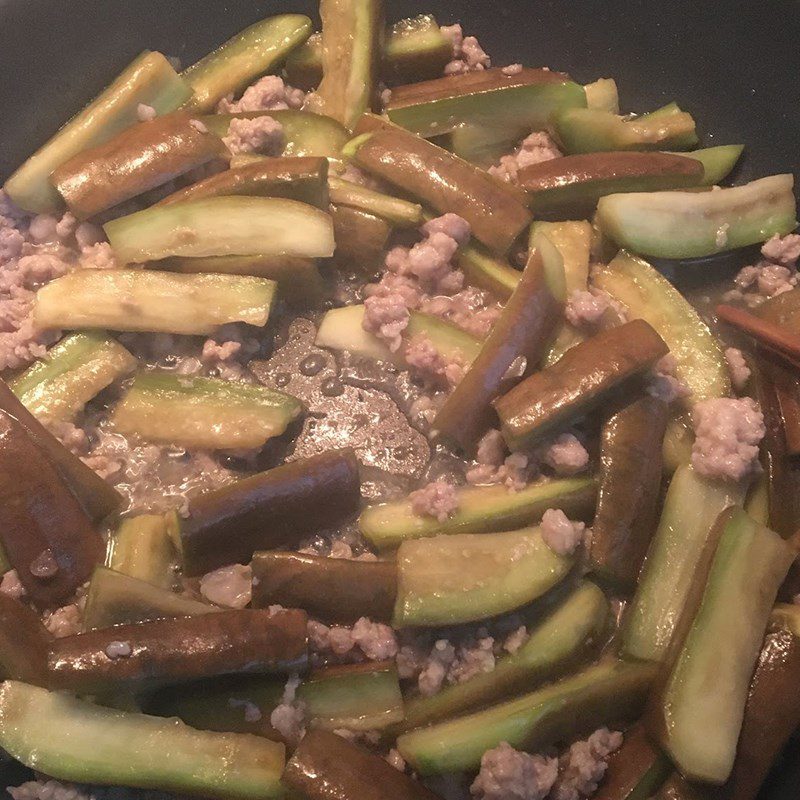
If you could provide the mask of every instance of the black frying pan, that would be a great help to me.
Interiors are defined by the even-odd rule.
[[[647,111],[675,99],[696,117],[705,144],[746,143],[746,156],[735,178],[741,181],[788,170],[800,178],[800,2],[793,0],[530,0],[387,0],[389,21],[423,12],[434,12],[441,23],[460,21],[468,33],[475,33],[498,65],[516,61],[568,71],[582,83],[609,75],[617,79],[624,111]],[[187,65],[250,23],[279,10],[315,14],[316,2],[305,0],[0,0],[0,177],[5,178],[65,120],[99,91],[144,47],[177,56]],[[785,756],[763,793],[764,800],[797,800],[800,795],[800,745],[793,746]],[[20,775],[3,775],[0,785],[20,780]]]

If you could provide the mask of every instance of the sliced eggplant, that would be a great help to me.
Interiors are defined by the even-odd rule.
[[[51,684],[47,669],[47,653],[52,639],[51,635],[43,625],[39,615],[22,602],[0,592],[0,679],[4,680],[21,681],[38,686],[47,687]]]
[[[291,552],[267,551],[255,553],[252,560],[253,578],[253,607],[268,607],[275,604],[303,609],[316,618],[339,623],[352,623],[363,616],[385,621],[391,620],[397,592],[397,564],[393,561],[361,561],[317,556]]]
[[[248,563],[255,551],[296,542],[317,530],[328,528],[356,513],[360,498],[360,478],[355,453],[349,448],[293,461],[196,497],[190,502],[188,517],[181,520],[180,535],[185,573],[189,575],[201,575],[222,566],[237,562]]]

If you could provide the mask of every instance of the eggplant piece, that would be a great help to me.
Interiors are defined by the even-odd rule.
[[[630,663],[613,659],[602,661],[575,674],[525,695],[468,715],[403,734],[397,741],[397,748],[405,760],[420,774],[427,775],[479,769],[482,754],[505,741],[513,747],[531,752],[538,752],[559,742],[572,739],[599,726],[634,720],[640,714],[656,674],[656,667],[645,663]]]
[[[285,796],[280,780],[284,762],[284,745],[260,737],[197,731],[173,719],[168,720],[104,707],[60,692],[52,692],[22,683],[7,681],[0,685],[0,746],[18,761],[58,780],[96,785],[125,786],[232,800],[266,800]]]
[[[500,182],[487,173],[439,147],[381,119],[366,114],[359,123],[356,133],[370,132],[371,136],[351,142],[355,162],[369,172],[393,185],[440,213],[453,212],[467,220],[476,239],[499,255],[505,254],[533,218],[525,207],[524,193]]]
[[[490,618],[524,606],[541,596],[565,578],[574,564],[574,557],[558,554],[544,542],[539,527],[489,534],[453,534],[402,542],[397,555],[397,595],[393,620],[393,627],[443,626]]]
[[[269,675],[232,675],[165,687],[157,690],[145,699],[143,711],[159,717],[173,717],[198,730],[250,734],[278,741],[284,741],[281,735],[270,723],[271,713],[281,702],[285,690],[286,678]]]
[[[679,380],[691,390],[691,404],[709,398],[729,396],[731,384],[722,346],[698,313],[673,285],[647,262],[622,250],[608,265],[599,267],[593,274],[594,285],[605,291],[626,307],[630,317],[644,320],[652,326],[667,344],[676,361],[676,372]]]
[[[50,682],[47,667],[47,655],[52,636],[43,625],[39,615],[23,603],[0,592],[0,679],[4,680],[21,681],[38,686],[48,687]]]
[[[127,331],[161,332],[192,335],[211,334],[222,325],[232,322],[243,322],[261,327],[265,326],[275,299],[276,283],[267,279],[229,275],[183,275],[152,270],[130,269],[74,271],[47,284],[37,293],[33,316],[41,329],[75,328],[97,328]]]
[[[759,317],[742,309],[725,304],[721,304],[716,307],[716,315],[720,320],[755,340],[757,344],[777,354],[783,358],[790,364],[796,367],[800,362],[800,334],[794,332],[774,323],[767,319]]]
[[[80,219],[87,219],[159,186],[193,169],[216,159],[225,159],[229,154],[221,139],[207,131],[198,129],[187,112],[178,111],[126,129],[108,141],[79,153],[59,166],[52,174],[51,180],[73,214]]]
[[[265,158],[246,166],[228,169],[175,192],[155,205],[162,206],[185,201],[221,196],[247,196],[276,197],[293,200],[327,210],[329,203],[328,184],[328,160],[321,157],[303,157],[299,158]]]
[[[296,542],[318,530],[332,527],[357,512],[360,498],[360,482],[357,459],[353,450],[348,448],[293,461],[196,497],[190,501],[188,518],[182,519],[180,532],[185,573],[190,576],[199,575],[232,563],[249,563],[254,552]]]
[[[251,119],[267,115],[282,125],[284,142],[283,157],[325,157],[329,159],[340,159],[342,147],[347,143],[349,136],[347,131],[342,125],[332,118],[307,111],[288,109],[278,110],[241,112],[230,114],[212,114],[201,117],[200,121],[212,132],[220,137],[226,136],[232,119]],[[234,156],[231,160],[232,165],[242,158],[249,159],[253,163],[264,161],[268,157],[252,154],[248,154],[241,156]]]
[[[83,621],[84,631],[149,621],[192,616],[221,611],[217,606],[195,600],[103,566],[97,566],[90,581]]]
[[[281,435],[303,412],[303,404],[293,396],[260,385],[194,376],[181,376],[173,372],[150,371],[139,373],[111,415],[111,425],[118,432],[150,441],[211,450],[261,448],[270,439]]]
[[[146,711],[160,716],[177,717],[196,729],[254,734],[277,740],[283,739],[281,733],[273,728],[270,722],[271,713],[281,703],[286,680],[264,675],[237,675],[164,688],[151,695],[146,704]],[[304,705],[306,717],[314,728],[376,731],[401,720],[403,715],[402,699],[396,665],[392,662],[340,665],[314,670],[297,689],[296,700]]]
[[[228,196],[207,198],[146,209],[106,223],[104,228],[116,256],[122,263],[143,262],[174,256],[268,255],[315,258],[332,256],[335,246],[332,221],[328,214],[312,206],[283,198],[265,197]]]
[[[790,448],[781,400],[782,392],[795,383],[795,370],[760,350],[754,373],[755,393],[764,416],[765,436],[761,445],[761,459],[766,479],[767,509],[767,524],[785,539],[791,538],[800,527],[800,467],[791,459]]]
[[[165,589],[172,589],[178,577],[174,568],[177,555],[175,545],[167,528],[178,524],[175,520],[169,518],[174,516],[174,511],[172,515],[148,514],[124,519],[111,539],[111,550],[108,562],[110,569]]]
[[[37,213],[54,213],[63,208],[63,200],[50,182],[50,177],[55,169],[78,153],[106,142],[125,129],[139,123],[137,111],[140,104],[151,106],[159,114],[164,114],[175,110],[191,96],[191,88],[177,73],[166,57],[156,52],[144,51],[105,89],[93,101],[70,120],[6,181],[4,188],[15,203],[26,210]]]
[[[503,435],[510,448],[518,449],[529,445],[563,426],[571,420],[592,410],[612,396],[630,388],[642,374],[668,352],[667,345],[651,326],[643,320],[633,320],[615,328],[600,332],[569,350],[557,363],[531,376],[492,403],[501,421]]]
[[[512,267],[508,261],[495,256],[478,244],[472,243],[460,248],[455,255],[456,264],[465,274],[466,283],[488,291],[500,302],[506,301],[511,295],[521,279],[521,271]]]
[[[628,596],[633,592],[648,546],[656,528],[662,473],[662,446],[667,423],[667,404],[651,396],[642,396],[612,414],[604,421],[601,433],[600,468],[597,508],[589,552],[589,568],[601,581]]]
[[[384,800],[389,797],[393,800],[439,800],[436,795],[423,785],[393,767],[384,759],[367,751],[335,734],[321,729],[315,729],[307,733],[286,765],[282,780],[286,786],[311,800]]]
[[[370,274],[382,264],[392,228],[387,220],[363,210],[346,206],[334,205],[330,209],[336,246],[332,261],[340,269],[352,271],[354,267]]]
[[[9,561],[33,602],[42,609],[55,607],[71,597],[82,583],[88,579],[95,565],[102,562],[106,551],[103,539],[58,472],[22,425],[5,410],[0,415],[0,538]]]
[[[777,605],[773,611],[750,686],[733,770],[727,782],[720,788],[711,792],[712,800],[754,800],[765,778],[790,737],[800,725],[800,698],[796,690],[800,676],[800,607],[789,605]]]
[[[741,509],[731,508],[720,514],[709,544],[716,545],[705,582],[702,562],[683,610],[661,680],[651,699],[647,719],[648,729],[688,779],[722,785],[729,777],[733,767],[750,681],[778,589],[798,552],[773,532],[750,519]]]
[[[590,659],[601,644],[609,623],[609,605],[602,591],[589,581],[582,583],[565,599],[532,629],[530,637],[516,652],[500,659],[492,671],[479,673],[464,682],[444,687],[436,694],[428,697],[416,696],[405,701],[405,718],[399,727],[401,732],[450,718],[531,689],[568,673],[574,668]]]
[[[795,198],[793,192],[794,177],[790,174],[782,174],[759,179],[742,186],[702,192],[660,192],[607,195],[598,202],[597,217],[600,227],[617,245],[642,255],[673,259],[702,257],[766,241],[770,236],[788,234],[797,226]]]
[[[711,546],[710,541],[715,521],[726,508],[739,504],[744,500],[745,487],[740,484],[708,480],[698,474],[688,465],[683,465],[675,473],[667,491],[659,524],[648,551],[634,598],[623,622],[623,653],[636,659],[662,661],[666,656],[681,610],[685,606],[698,565]]]
[[[491,403],[507,385],[507,375],[515,360],[522,359],[528,370],[540,361],[563,314],[566,293],[563,260],[559,252],[545,235],[538,238],[529,258],[521,279],[477,355],[460,381],[438,412],[432,424],[434,435],[456,443],[464,452],[471,453],[486,430],[497,423]]]
[[[403,719],[403,701],[396,664],[392,661],[386,662],[331,666],[314,671],[297,689],[297,699],[304,704],[315,728],[334,730],[342,729],[362,731],[381,730]]]
[[[531,193],[531,207],[536,214],[559,215],[590,215],[601,197],[619,192],[648,192],[670,189],[677,189],[700,185],[704,174],[704,167],[698,160],[683,156],[655,152],[649,153],[624,151],[572,155],[524,167],[518,173],[519,184]]]
[[[319,326],[315,342],[319,346],[335,350],[342,350],[369,358],[394,363],[399,366],[403,365],[402,351],[393,354],[384,341],[363,329],[364,306],[354,305],[329,310],[324,316]],[[480,340],[453,324],[434,315],[411,310],[409,321],[403,336],[408,339],[421,335],[429,339],[439,353],[450,360],[457,360],[469,364],[476,358],[481,346]]]
[[[256,79],[280,66],[291,52],[305,42],[312,32],[312,22],[307,16],[296,14],[284,14],[267,18],[248,27],[183,72],[182,77],[192,87],[193,95],[184,107],[193,112],[212,112],[219,101],[229,94],[238,94]]]
[[[34,416],[56,420],[72,421],[91,399],[117,379],[134,370],[138,364],[137,359],[117,341],[100,331],[74,333],[65,337],[48,351],[45,356],[12,380],[9,386]]]
[[[571,108],[556,114],[554,121],[555,134],[566,153],[571,154],[610,151],[636,150],[691,149],[697,145],[698,141],[695,131],[695,123],[691,115],[676,108],[669,113],[655,112],[631,119],[627,119],[603,110],[580,108]]]
[[[201,274],[205,273],[229,275],[242,275],[264,278],[275,281],[278,285],[278,293],[281,298],[294,307],[314,306],[322,300],[328,292],[326,284],[315,259],[287,256],[252,255],[241,256],[171,257],[155,263],[156,267],[187,274]]]
[[[625,737],[621,748],[611,755],[605,775],[597,791],[594,796],[595,800],[649,800],[672,773],[672,764],[662,752],[650,742],[644,728],[640,723],[625,732]]]
[[[411,228],[419,226],[422,222],[423,215],[421,206],[374,190],[353,182],[332,176],[328,179],[329,185],[331,202],[338,207],[343,206],[360,210],[383,219],[395,227],[402,228]]]
[[[395,548],[407,540],[444,534],[467,533],[482,533],[514,529],[526,524],[539,521],[547,508],[561,509],[572,519],[590,519],[594,512],[597,487],[595,479],[590,477],[574,477],[532,484],[517,492],[510,492],[502,485],[457,488],[458,508],[452,516],[442,522],[434,518],[414,514],[410,500],[406,499],[370,506],[364,509],[359,519],[359,527],[363,536],[380,551]]]
[[[744,149],[744,145],[721,145],[716,147],[704,148],[683,153],[676,153],[672,154],[697,160],[701,163],[704,169],[703,177],[700,186],[712,186],[717,185],[728,176],[734,168]]]
[[[148,686],[181,682],[234,673],[288,673],[303,668],[307,660],[306,635],[306,614],[299,610],[228,610],[206,615],[152,621],[95,630],[54,640],[49,648],[48,666],[53,688],[84,693],[144,688]]]
[[[385,112],[392,122],[424,138],[448,134],[463,125],[508,129],[504,133],[521,138],[528,132],[545,128],[554,114],[565,109],[586,107],[586,97],[583,88],[570,80],[566,74],[543,69],[524,68],[519,72],[509,76],[501,67],[445,77],[394,88]]]
[[[5,382],[0,379],[0,415],[8,414],[24,427],[28,434],[56,470],[93,521],[98,522],[120,508],[124,501],[122,495],[67,449],[29,412]]]
[[[592,230],[589,221],[537,221],[531,226],[530,247],[534,247],[534,240],[542,234],[555,245],[563,259],[566,297],[570,297],[574,291],[588,291],[588,283]],[[545,356],[541,361],[541,366],[550,366],[558,361],[566,351],[586,338],[582,332],[565,320],[563,320],[549,345]]]
[[[360,561],[322,557],[292,552],[267,551],[255,553],[252,561],[253,579],[253,607],[262,608],[275,604],[305,609],[312,617],[334,622],[351,624],[364,615],[382,621],[391,620],[397,591],[397,564],[393,561]]]
[[[452,58],[453,49],[452,43],[442,32],[434,17],[428,14],[421,14],[416,17],[400,20],[387,28],[382,50],[381,77],[388,84],[397,85],[430,79],[441,75],[446,65]],[[293,51],[287,59],[285,69],[289,83],[306,91],[316,88],[322,78],[322,34],[316,33],[311,35],[304,45]]]
[[[320,0],[320,14],[322,25],[322,81],[306,103],[310,109],[332,117],[350,131],[364,111],[369,111],[375,103],[384,31],[384,12],[382,0]]]
[[[584,85],[587,108],[595,110],[600,110],[615,114],[619,114],[619,98],[618,89],[615,80],[611,78],[602,78],[589,84]]]

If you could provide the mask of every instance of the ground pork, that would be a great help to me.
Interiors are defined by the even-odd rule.
[[[261,710],[258,706],[251,701],[244,699],[231,697],[228,701],[228,706],[232,708],[242,708],[245,722],[252,723],[259,722],[263,717]]]
[[[567,476],[576,474],[587,468],[589,461],[589,454],[579,439],[572,433],[564,433],[559,435],[548,445],[544,447],[540,454],[542,462],[553,469],[557,476]]]
[[[279,76],[267,75],[246,89],[239,101],[234,102],[231,95],[222,99],[218,104],[217,113],[235,113],[264,110],[282,110],[290,108],[300,109],[305,101],[305,94],[300,90],[292,87],[285,83]]]
[[[146,122],[154,120],[157,116],[157,112],[155,108],[149,105],[140,102],[137,107],[137,117],[140,122]]]
[[[175,795],[153,790],[131,789],[125,787],[105,786],[94,786],[71,784],[49,779],[42,776],[41,780],[29,781],[17,787],[8,787],[7,791],[14,800],[175,800]]]
[[[464,246],[469,242],[471,231],[470,225],[466,220],[454,213],[445,213],[445,214],[431,220],[422,226],[422,231],[429,236],[435,233],[441,233],[456,241],[459,246]]]
[[[297,744],[305,733],[305,704],[296,700],[296,692],[301,682],[299,675],[292,675],[287,681],[280,703],[272,712],[270,718],[270,724],[289,742]]]
[[[541,534],[544,541],[554,552],[560,555],[572,555],[582,542],[585,530],[585,523],[570,521],[564,512],[559,509],[549,509],[543,513],[541,524]]]
[[[451,296],[441,295],[423,298],[419,306],[420,310],[448,321],[472,335],[482,339],[487,337],[502,312],[500,304],[494,301],[490,294],[475,287],[469,286]],[[452,274],[463,275],[459,271]]]
[[[43,619],[44,625],[51,634],[57,638],[61,638],[69,636],[75,635],[81,632],[82,622],[82,610],[79,603],[74,603],[58,608],[51,612],[47,612]]]
[[[508,76],[512,76],[521,74],[523,70],[523,65],[520,63],[515,63],[506,66],[501,69],[502,73]]]
[[[763,415],[757,403],[751,398],[713,398],[699,402],[693,407],[692,416],[696,438],[693,446],[691,462],[695,470],[708,477],[735,480],[739,480],[757,469],[758,447],[765,433],[765,427]]]
[[[489,57],[481,47],[476,38],[472,36],[464,37],[462,28],[459,24],[441,27],[442,33],[451,41],[453,48],[453,58],[444,68],[444,75],[454,75],[483,70],[491,66],[491,61]]]
[[[725,350],[725,357],[732,384],[736,391],[741,392],[745,387],[751,375],[751,371],[747,364],[742,351],[736,348],[730,347]]]
[[[323,655],[329,652],[336,656],[364,655],[367,659],[380,661],[393,658],[397,655],[398,647],[394,631],[390,626],[372,621],[365,617],[361,617],[352,628],[336,625],[329,627],[317,621],[309,620],[308,627],[309,644],[314,652]]]
[[[496,665],[495,640],[484,627],[474,634],[455,646],[447,639],[437,639],[428,652],[418,644],[404,646],[398,654],[398,673],[405,678],[417,676],[417,683],[421,696],[431,696],[439,692],[443,685],[463,683],[480,674],[493,671]]]
[[[409,497],[413,513],[418,516],[436,518],[441,524],[455,514],[459,507],[459,500],[456,488],[451,484],[443,480],[436,480],[411,493]]]
[[[3,574],[0,584],[0,593],[12,598],[18,600],[25,596],[25,589],[20,581],[16,570],[12,569]]]
[[[283,150],[284,142],[283,126],[273,118],[267,115],[252,118],[232,119],[229,126],[228,133],[223,137],[223,141],[232,154],[258,153],[271,156],[279,156]]]
[[[610,296],[601,290],[574,290],[569,297],[565,309],[566,319],[574,326],[579,328],[596,326],[601,320],[606,311],[610,308]]]
[[[481,485],[504,484],[510,491],[518,491],[526,486],[528,478],[530,465],[528,456],[522,453],[513,453],[506,456],[505,442],[500,432],[495,429],[490,429],[480,440],[477,447],[475,464],[466,471],[466,482],[472,485]]]
[[[401,294],[396,293],[382,295],[376,294],[367,297],[364,302],[364,314],[362,322],[362,326],[367,332],[371,333],[385,341],[391,352],[397,352],[402,344],[402,335],[409,323],[410,317],[409,310]]]
[[[246,607],[251,602],[252,578],[252,571],[249,565],[234,564],[217,569],[205,575],[200,579],[200,593],[210,602],[220,606],[241,609]]]
[[[391,748],[385,758],[388,763],[396,769],[404,773],[407,764],[397,749]]]
[[[404,350],[404,359],[408,366],[429,383],[454,388],[464,376],[467,366],[460,352],[456,352],[447,357],[439,351],[429,337],[423,334],[418,334],[410,339]]]
[[[529,633],[526,626],[522,625],[507,636],[503,644],[503,649],[510,654],[514,654],[522,647],[523,647],[530,637]]]
[[[98,242],[82,248],[79,257],[79,267],[82,269],[113,269],[120,266],[112,249],[108,242]]]
[[[489,173],[502,180],[509,182],[516,181],[519,170],[528,166],[559,158],[562,154],[554,141],[545,130],[533,133],[526,137],[512,153],[501,157],[499,163],[489,168]]]
[[[762,245],[761,252],[764,258],[774,263],[781,264],[788,267],[796,267],[799,259],[800,261],[800,234],[796,233],[792,233],[782,237],[775,235]]]
[[[656,363],[651,373],[651,377],[647,390],[650,395],[668,404],[691,395],[691,390],[677,376],[677,359],[669,352]]]
[[[481,769],[470,788],[471,794],[481,800],[544,800],[552,788],[558,775],[558,762],[555,758],[539,755],[532,755],[516,750],[505,741],[495,748],[484,753],[481,760]]]
[[[573,743],[561,757],[561,770],[551,795],[552,800],[580,800],[591,796],[596,790],[606,771],[608,757],[622,745],[623,733],[610,731],[606,728],[600,728],[585,740]]]

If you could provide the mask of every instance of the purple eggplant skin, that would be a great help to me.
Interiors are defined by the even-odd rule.
[[[196,576],[233,563],[249,563],[255,551],[272,549],[297,542],[315,531],[331,527],[355,514],[360,503],[360,480],[357,460],[353,449],[345,448],[294,461],[199,496],[190,501],[188,518],[181,520],[181,539],[185,575]]]
[[[501,422],[503,436],[511,449],[521,449],[560,429],[565,425],[613,398],[624,396],[641,378],[643,373],[669,352],[668,346],[646,321],[638,319],[598,333],[567,351],[565,355],[553,365],[533,374],[493,402]]]
[[[0,411],[9,415],[27,429],[28,433],[58,471],[80,503],[92,519],[97,522],[118,510],[123,505],[123,498],[119,492],[101,478],[89,467],[60,443],[26,408],[4,381],[0,380]]]
[[[0,593],[0,680],[13,680],[48,688],[50,684],[47,668],[47,657],[48,649],[53,638],[42,623],[38,614],[18,600]]]
[[[87,219],[159,186],[195,168],[214,160],[226,161],[231,155],[220,138],[196,125],[190,114],[184,111],[176,111],[128,128],[107,142],[77,154],[56,169],[51,176],[52,183],[62,196],[73,214],[80,219]]]
[[[312,729],[303,738],[285,768],[282,779],[284,785],[311,800],[419,800],[441,800],[422,784],[396,769],[380,756],[371,753],[335,734],[321,729]]]
[[[527,365],[538,363],[558,323],[563,318],[563,302],[555,296],[549,284],[541,252],[533,250],[520,281],[476,358],[438,413],[432,427],[445,439],[456,442],[463,451],[471,453],[486,430],[497,423],[491,403],[500,392],[509,369],[517,358],[524,358]]]
[[[302,670],[307,662],[307,614],[297,609],[279,610],[231,610],[209,615],[148,622],[96,630],[55,640],[48,650],[48,668],[53,688],[79,692],[96,692],[166,685],[223,675],[247,673],[286,673]]]
[[[287,607],[303,608],[312,616],[328,622],[351,624],[363,616],[382,621],[390,621],[393,614],[397,590],[397,567],[395,561],[361,561],[323,557],[293,552],[268,551],[255,554],[252,561],[253,579],[253,607],[264,607],[277,604]]]
[[[71,598],[79,586],[89,579],[96,565],[102,562],[105,556],[105,544],[100,534],[61,476],[29,434],[25,427],[6,412],[0,412],[0,540],[10,563],[33,603],[40,609],[54,608]]]
[[[635,588],[639,572],[657,524],[657,510],[662,478],[662,446],[668,418],[667,404],[656,398],[644,394],[612,414],[605,420],[601,430],[600,481],[597,506],[589,555],[590,568],[600,580],[629,596]]]

